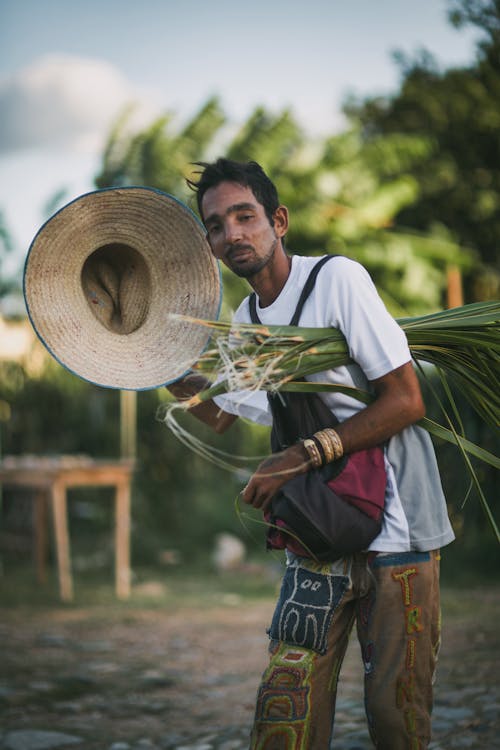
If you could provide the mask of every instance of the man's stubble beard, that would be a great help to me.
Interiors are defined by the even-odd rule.
[[[265,256],[260,258],[255,258],[254,263],[250,262],[249,264],[242,267],[235,266],[231,263],[231,259],[227,257],[227,263],[234,274],[241,278],[249,279],[256,275],[271,261],[275,254],[279,239],[275,238]]]

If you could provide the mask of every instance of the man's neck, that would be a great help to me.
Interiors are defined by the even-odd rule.
[[[253,277],[248,279],[258,298],[260,307],[266,307],[272,304],[277,298],[286,284],[291,271],[291,265],[292,261],[291,257],[287,255],[281,246],[276,252],[271,262],[266,265],[260,272]]]

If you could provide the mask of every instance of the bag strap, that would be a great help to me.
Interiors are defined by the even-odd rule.
[[[271,445],[273,452],[282,450],[296,441],[301,436],[304,419],[312,424],[313,420],[319,426],[336,426],[339,421],[331,409],[325,405],[318,393],[294,393],[277,391],[267,393],[268,400],[273,420],[273,426],[271,434]],[[321,258],[310,271],[301,293],[294,313],[291,320],[290,325],[298,325],[303,307],[314,287],[319,272],[323,265],[335,255],[328,255]],[[261,324],[256,307],[256,295],[254,291],[249,297],[249,310],[252,323]]]
[[[326,255],[319,260],[314,266],[310,272],[299,298],[296,308],[289,325],[296,326],[300,319],[304,305],[311,293],[315,285],[316,279],[319,272],[323,265],[332,258],[337,256],[333,255]],[[249,297],[249,310],[252,323],[257,324],[261,323],[257,313],[256,302],[256,295],[254,291]]]

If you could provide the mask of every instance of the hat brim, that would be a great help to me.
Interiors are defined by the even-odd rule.
[[[126,187],[98,190],[79,197],[60,210],[42,226],[31,244],[25,265],[23,286],[28,315],[39,338],[52,355],[66,368],[80,377],[103,387],[136,390],[153,389],[177,380],[195,363],[206,346],[209,336],[205,328],[177,318],[171,314],[217,320],[221,302],[221,279],[219,267],[212,254],[202,225],[190,209],[172,196],[154,189],[142,187]],[[82,285],[82,268],[88,257],[97,250],[110,244],[130,247],[139,253],[149,273],[149,297],[145,319],[136,330],[125,334],[110,330],[100,322],[92,311]]]

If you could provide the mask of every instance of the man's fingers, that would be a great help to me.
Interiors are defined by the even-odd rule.
[[[241,494],[243,501],[247,504],[253,504],[254,494],[254,490],[250,483],[250,481],[243,489]]]
[[[264,501],[261,506],[261,508],[264,513],[267,512],[271,505],[272,499],[272,497],[267,497]]]
[[[247,504],[249,504],[258,509],[268,505],[270,501],[268,494],[257,487],[250,481],[243,489],[241,494],[243,501]]]

